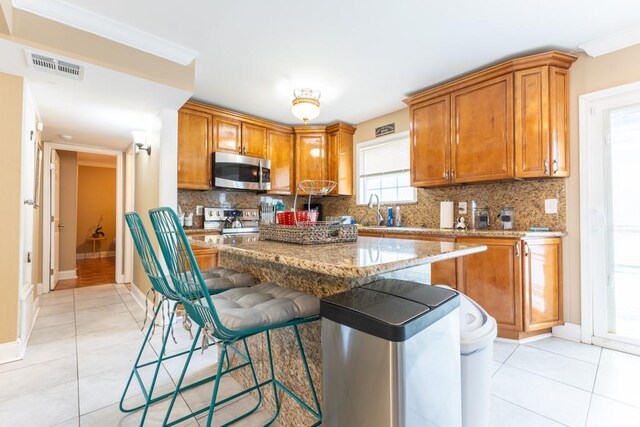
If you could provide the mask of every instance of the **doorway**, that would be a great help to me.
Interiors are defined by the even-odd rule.
[[[45,173],[43,183],[43,262],[44,294],[51,290],[110,283],[124,283],[125,277],[130,277],[130,263],[124,262],[123,219],[125,203],[130,204],[130,198],[125,200],[125,192],[132,191],[132,187],[124,185],[124,153],[120,151],[57,143],[44,143],[45,164],[50,164],[50,173]],[[125,208],[132,209],[132,205]]]
[[[640,83],[584,96],[581,100],[581,118],[583,134],[581,140],[581,228],[583,299],[583,329],[590,330],[590,342],[607,347],[640,354],[640,252],[637,246],[640,241],[640,191],[636,188],[640,178],[640,169],[637,165],[640,155]]]
[[[90,286],[115,283],[116,205],[116,176],[117,156],[62,150],[56,150],[52,153],[55,173],[53,179],[51,196],[53,219],[57,223],[53,225],[52,257],[55,283],[54,289],[61,290]]]

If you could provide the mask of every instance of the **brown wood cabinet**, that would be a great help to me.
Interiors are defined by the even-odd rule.
[[[266,158],[267,148],[267,129],[262,126],[255,125],[248,123],[242,123],[242,135],[241,154],[253,157]]]
[[[497,321],[500,336],[514,335],[523,330],[522,303],[522,278],[521,243],[518,239],[458,238],[458,243],[480,244],[488,246],[487,251],[458,258],[458,289],[482,306]]]
[[[212,152],[224,152],[236,154],[241,154],[241,122],[232,118],[221,116],[214,116],[213,121],[213,141]]]
[[[488,251],[458,258],[458,289],[480,304],[497,320],[500,337],[519,339],[549,331],[551,327],[562,324],[562,279],[561,238],[497,239],[471,238],[458,238],[457,242],[464,243],[484,244],[488,246]]]
[[[201,271],[204,271],[218,266],[218,254],[217,250],[210,248],[203,247],[195,245],[191,245],[192,250],[197,264]]]
[[[354,127],[341,123],[326,127],[328,152],[327,165],[327,178],[338,183],[330,195],[353,195],[353,135],[355,131]]]
[[[452,109],[452,124],[455,139],[452,145],[452,157],[451,182],[459,183],[480,182],[513,178],[514,174],[513,153],[513,94],[512,75],[505,75],[500,77],[476,84],[452,93],[451,97]]]
[[[268,129],[267,134],[268,157],[271,161],[271,187],[270,194],[274,194],[289,195],[295,193],[294,172],[294,158],[295,151],[293,134]]]
[[[183,108],[178,112],[178,139],[179,143],[178,156],[178,188],[183,189],[208,189],[211,185],[211,131],[212,115],[194,110]]]
[[[411,121],[410,125],[411,145],[411,176],[412,186],[421,187],[426,187],[444,185],[449,183],[451,166],[450,158],[451,146],[451,124],[450,95],[445,95],[410,106],[410,113]]]
[[[569,177],[569,133],[569,68],[577,57],[554,51],[512,60],[417,94],[404,100],[410,108],[411,138],[411,173],[413,186],[429,187],[474,182],[487,182],[518,178]]]
[[[515,159],[516,177],[526,178],[549,177],[569,177],[568,149],[569,145],[568,124],[569,116],[568,69],[545,65],[515,72],[514,79],[515,99]]]
[[[562,323],[562,254],[561,239],[557,238],[547,239],[526,239],[522,242],[523,248],[523,264],[524,332],[536,331],[552,327]]]
[[[326,128],[323,126],[306,126],[304,127],[294,127],[295,135],[295,178],[296,184],[304,180],[327,180],[327,143]]]

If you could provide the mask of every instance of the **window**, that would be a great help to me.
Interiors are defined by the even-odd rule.
[[[367,204],[371,194],[377,194],[380,198],[380,202],[386,204],[416,202],[416,190],[410,184],[410,165],[409,132],[404,132],[400,134],[396,134],[373,141],[357,144],[358,204]]]

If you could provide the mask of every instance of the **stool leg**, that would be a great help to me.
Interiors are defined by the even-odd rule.
[[[276,381],[274,368],[273,363],[272,350],[271,346],[270,331],[266,330],[266,335],[268,355],[271,378],[271,382],[273,390],[275,406],[276,410],[272,417],[265,425],[266,426],[271,425],[277,418],[279,414],[280,406],[278,395],[278,389]]]
[[[297,342],[300,353],[309,385],[314,401],[317,412],[317,416],[321,421],[322,417],[321,409],[317,395],[311,376],[306,357],[298,328],[298,324],[293,326],[295,333]]]
[[[216,379],[214,385],[208,417],[206,426],[211,427],[212,425],[219,386],[221,378],[222,369],[223,363],[218,363],[218,367],[216,375]],[[222,352],[220,360],[224,359],[227,354],[227,347],[225,343],[222,348]]]

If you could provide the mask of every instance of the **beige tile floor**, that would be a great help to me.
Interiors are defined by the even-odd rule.
[[[40,313],[29,343],[25,358],[21,361],[0,365],[0,426],[135,426],[139,424],[139,412],[127,415],[119,411],[118,402],[143,336],[140,329],[145,312],[135,301],[124,285],[104,285],[55,292],[42,296]],[[522,345],[500,341],[494,342],[494,360],[492,369],[491,427],[560,426],[640,426],[640,357],[556,338],[548,338]],[[211,391],[210,384],[182,393],[173,412],[176,418],[208,404]],[[195,355],[187,380],[193,381],[210,373],[216,363],[216,351],[212,349]],[[164,364],[159,379],[161,390],[169,390],[177,379],[184,359],[178,358]],[[215,423],[219,425],[254,402],[250,396],[222,409]],[[160,426],[167,404],[159,403],[151,409],[146,426]],[[270,415],[262,411],[237,425],[244,427],[261,425]],[[177,351],[189,345],[188,333],[177,327],[178,345],[171,343],[169,351]],[[144,358],[153,358],[160,345],[160,334],[158,329]],[[232,379],[225,379],[221,392],[227,396],[239,387]],[[182,424],[186,426],[198,426],[203,421],[201,417]],[[132,393],[129,402],[135,403],[141,396]]]

